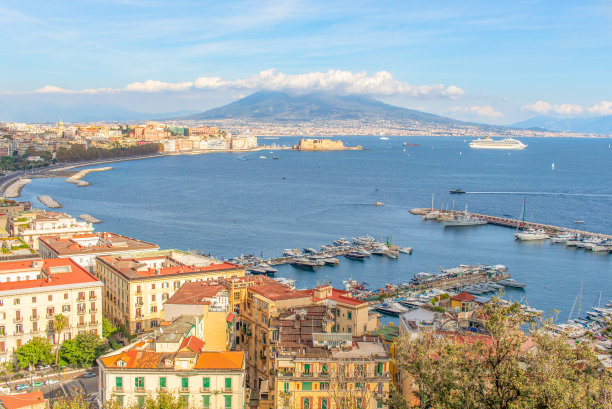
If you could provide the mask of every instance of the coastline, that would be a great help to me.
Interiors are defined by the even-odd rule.
[[[105,171],[112,169],[112,167],[105,167],[101,168],[97,168],[81,170],[72,176],[66,179],[66,182],[75,184],[80,187],[88,186],[92,183],[86,181],[80,180],[84,177],[90,173],[94,172]]]
[[[20,195],[22,188],[26,185],[31,182],[31,179],[25,178],[20,178],[9,185],[3,193],[5,198],[16,198],[20,197]]]

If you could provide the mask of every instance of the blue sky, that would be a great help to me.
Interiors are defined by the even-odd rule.
[[[0,46],[3,56],[0,66],[0,104],[42,106],[47,103],[117,105],[142,113],[209,109],[263,88],[302,92],[314,90],[366,94],[394,104],[463,119],[505,124],[540,114],[559,116],[595,116],[612,114],[612,3],[605,1],[316,1],[291,1],[177,0],[51,1],[3,0],[0,4]]]

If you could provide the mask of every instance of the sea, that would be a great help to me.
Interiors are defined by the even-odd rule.
[[[63,211],[75,216],[86,213],[104,221],[95,226],[97,231],[109,231],[156,243],[162,248],[197,250],[225,259],[247,253],[268,258],[280,256],[285,248],[319,247],[341,237],[349,238],[367,235],[402,246],[414,247],[413,255],[400,254],[397,260],[374,256],[362,261],[341,258],[340,264],[307,271],[283,264],[276,275],[296,279],[298,289],[329,282],[341,289],[343,280],[351,278],[374,289],[410,281],[417,272],[433,272],[463,264],[504,264],[514,279],[527,284],[524,290],[510,289],[503,296],[555,314],[559,321],[566,321],[573,310],[573,316],[612,299],[612,255],[603,255],[548,242],[528,243],[514,241],[512,229],[493,225],[445,229],[441,223],[423,221],[421,217],[408,213],[413,208],[432,207],[454,209],[519,219],[525,203],[525,220],[608,234],[612,234],[612,139],[544,138],[523,138],[528,147],[522,151],[500,151],[470,150],[467,139],[446,137],[414,137],[341,136],[346,146],[363,145],[363,151],[307,152],[284,150],[175,156],[111,163],[112,170],[87,174],[88,187],[78,187],[62,178],[35,179],[22,190],[22,198],[44,208],[36,197],[47,194],[63,205]],[[298,138],[260,138],[260,144],[293,145]],[[466,194],[450,195],[450,189],[463,189]],[[575,301],[582,285],[582,299]]]

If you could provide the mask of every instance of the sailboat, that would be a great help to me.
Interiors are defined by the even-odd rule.
[[[553,161],[552,166],[552,170],[556,169],[555,168],[555,164]]]
[[[432,193],[432,197],[431,210],[430,212],[424,215],[424,220],[436,220],[440,214],[437,210],[434,210],[434,193]]]
[[[517,224],[517,228],[514,235],[515,239],[522,241],[532,241],[545,240],[550,237],[542,230],[535,230],[531,228],[525,230],[524,228],[525,224],[524,220],[525,216],[526,198],[525,195],[524,201],[521,218],[521,222]]]

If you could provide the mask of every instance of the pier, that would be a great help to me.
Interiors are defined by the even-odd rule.
[[[102,221],[88,214],[83,214],[79,215],[79,217],[81,220],[94,224],[101,223]]]
[[[60,208],[63,206],[62,205],[49,196],[43,195],[45,196],[38,196],[38,200],[42,203],[49,208]]]
[[[20,196],[21,191],[24,186],[31,182],[31,179],[23,178],[21,178],[14,182],[5,190],[4,195],[5,198],[15,198]]]
[[[112,169],[112,167],[103,167],[101,168],[95,168],[82,170],[78,172],[72,176],[66,179],[66,182],[75,184],[80,187],[89,186],[90,184],[89,182],[81,180],[84,176],[90,173],[95,172],[104,171]]]
[[[458,215],[466,214],[475,218],[486,221],[490,224],[513,228],[524,228],[541,229],[551,236],[557,235],[562,232],[567,232],[584,236],[591,236],[598,237],[602,239],[612,239],[612,235],[608,235],[600,233],[596,233],[575,229],[533,222],[522,221],[515,219],[503,217],[499,217],[469,212],[453,211],[439,209],[425,208],[418,208],[410,210],[410,213],[417,215],[423,216],[431,212],[437,212],[442,216],[447,216],[451,217]]]

